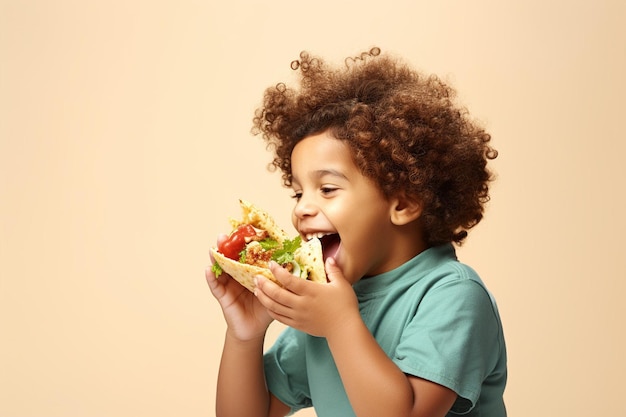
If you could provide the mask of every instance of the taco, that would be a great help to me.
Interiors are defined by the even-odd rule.
[[[273,260],[290,271],[293,275],[316,282],[327,282],[326,278],[321,241],[316,238],[303,242],[300,236],[290,239],[287,234],[274,220],[268,213],[256,206],[243,200],[239,200],[242,211],[242,220],[231,219],[232,230],[228,238],[217,246],[211,249],[214,261],[212,269],[217,277],[224,271],[249,290],[254,291],[254,276],[261,275],[281,286],[269,269],[269,262]]]

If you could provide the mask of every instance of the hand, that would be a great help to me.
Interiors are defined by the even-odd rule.
[[[356,296],[350,284],[344,277],[342,272],[333,259],[328,258],[325,265],[327,275],[329,282],[325,284],[304,280],[293,275],[273,261],[270,265],[270,269],[279,282],[284,286],[282,287],[262,277],[257,277],[257,289],[255,293],[258,300],[268,309],[270,317],[284,324],[314,336],[327,337],[355,319],[360,320],[360,316]]]
[[[226,273],[223,273],[217,278],[209,266],[205,272],[206,279],[212,294],[216,298],[220,305],[224,315],[230,334],[234,337],[242,341],[247,341],[263,336],[272,320],[268,312],[253,294]],[[218,236],[218,243],[227,238],[226,234]],[[212,263],[214,260],[211,255]]]

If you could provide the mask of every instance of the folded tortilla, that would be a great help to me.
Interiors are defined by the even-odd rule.
[[[302,242],[301,246],[294,251],[294,259],[301,267],[300,278],[307,279],[315,282],[326,283],[327,281],[324,266],[324,262],[321,242],[316,237],[308,241]],[[226,273],[253,293],[255,288],[254,280],[255,276],[260,275],[280,285],[269,269],[243,263],[229,258],[218,252],[217,248],[212,248],[211,252],[215,261],[222,269]],[[241,221],[230,219],[233,230],[242,224],[248,224],[267,231],[269,236],[281,244],[288,239],[287,233],[279,227],[272,217],[265,211],[244,200],[240,200],[240,205],[243,213]]]

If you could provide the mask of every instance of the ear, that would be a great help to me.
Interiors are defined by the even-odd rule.
[[[390,214],[392,223],[396,225],[405,225],[419,218],[422,212],[422,206],[420,202],[414,199],[408,198],[405,196],[397,196],[391,200],[391,212]]]

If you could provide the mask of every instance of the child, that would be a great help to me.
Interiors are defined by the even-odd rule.
[[[498,154],[489,144],[490,135],[470,119],[466,111],[453,103],[454,91],[435,76],[425,76],[375,48],[337,68],[328,66],[323,60],[303,52],[291,67],[300,72],[300,89],[292,89],[281,83],[266,90],[263,107],[257,111],[253,126],[274,151],[273,167],[281,170],[284,184],[294,192],[293,224],[303,238],[322,237],[328,284],[300,280],[274,263],[270,268],[283,287],[259,276],[254,295],[224,274],[216,279],[209,269],[205,275],[212,293],[219,302],[228,325],[218,379],[217,416],[283,416],[313,405],[318,417],[341,416],[506,416],[503,395],[507,374],[505,344],[496,304],[474,270],[457,261],[453,244],[462,244],[469,230],[481,220],[492,175],[486,164]],[[289,326],[267,352],[263,352],[264,335],[273,319]]]

